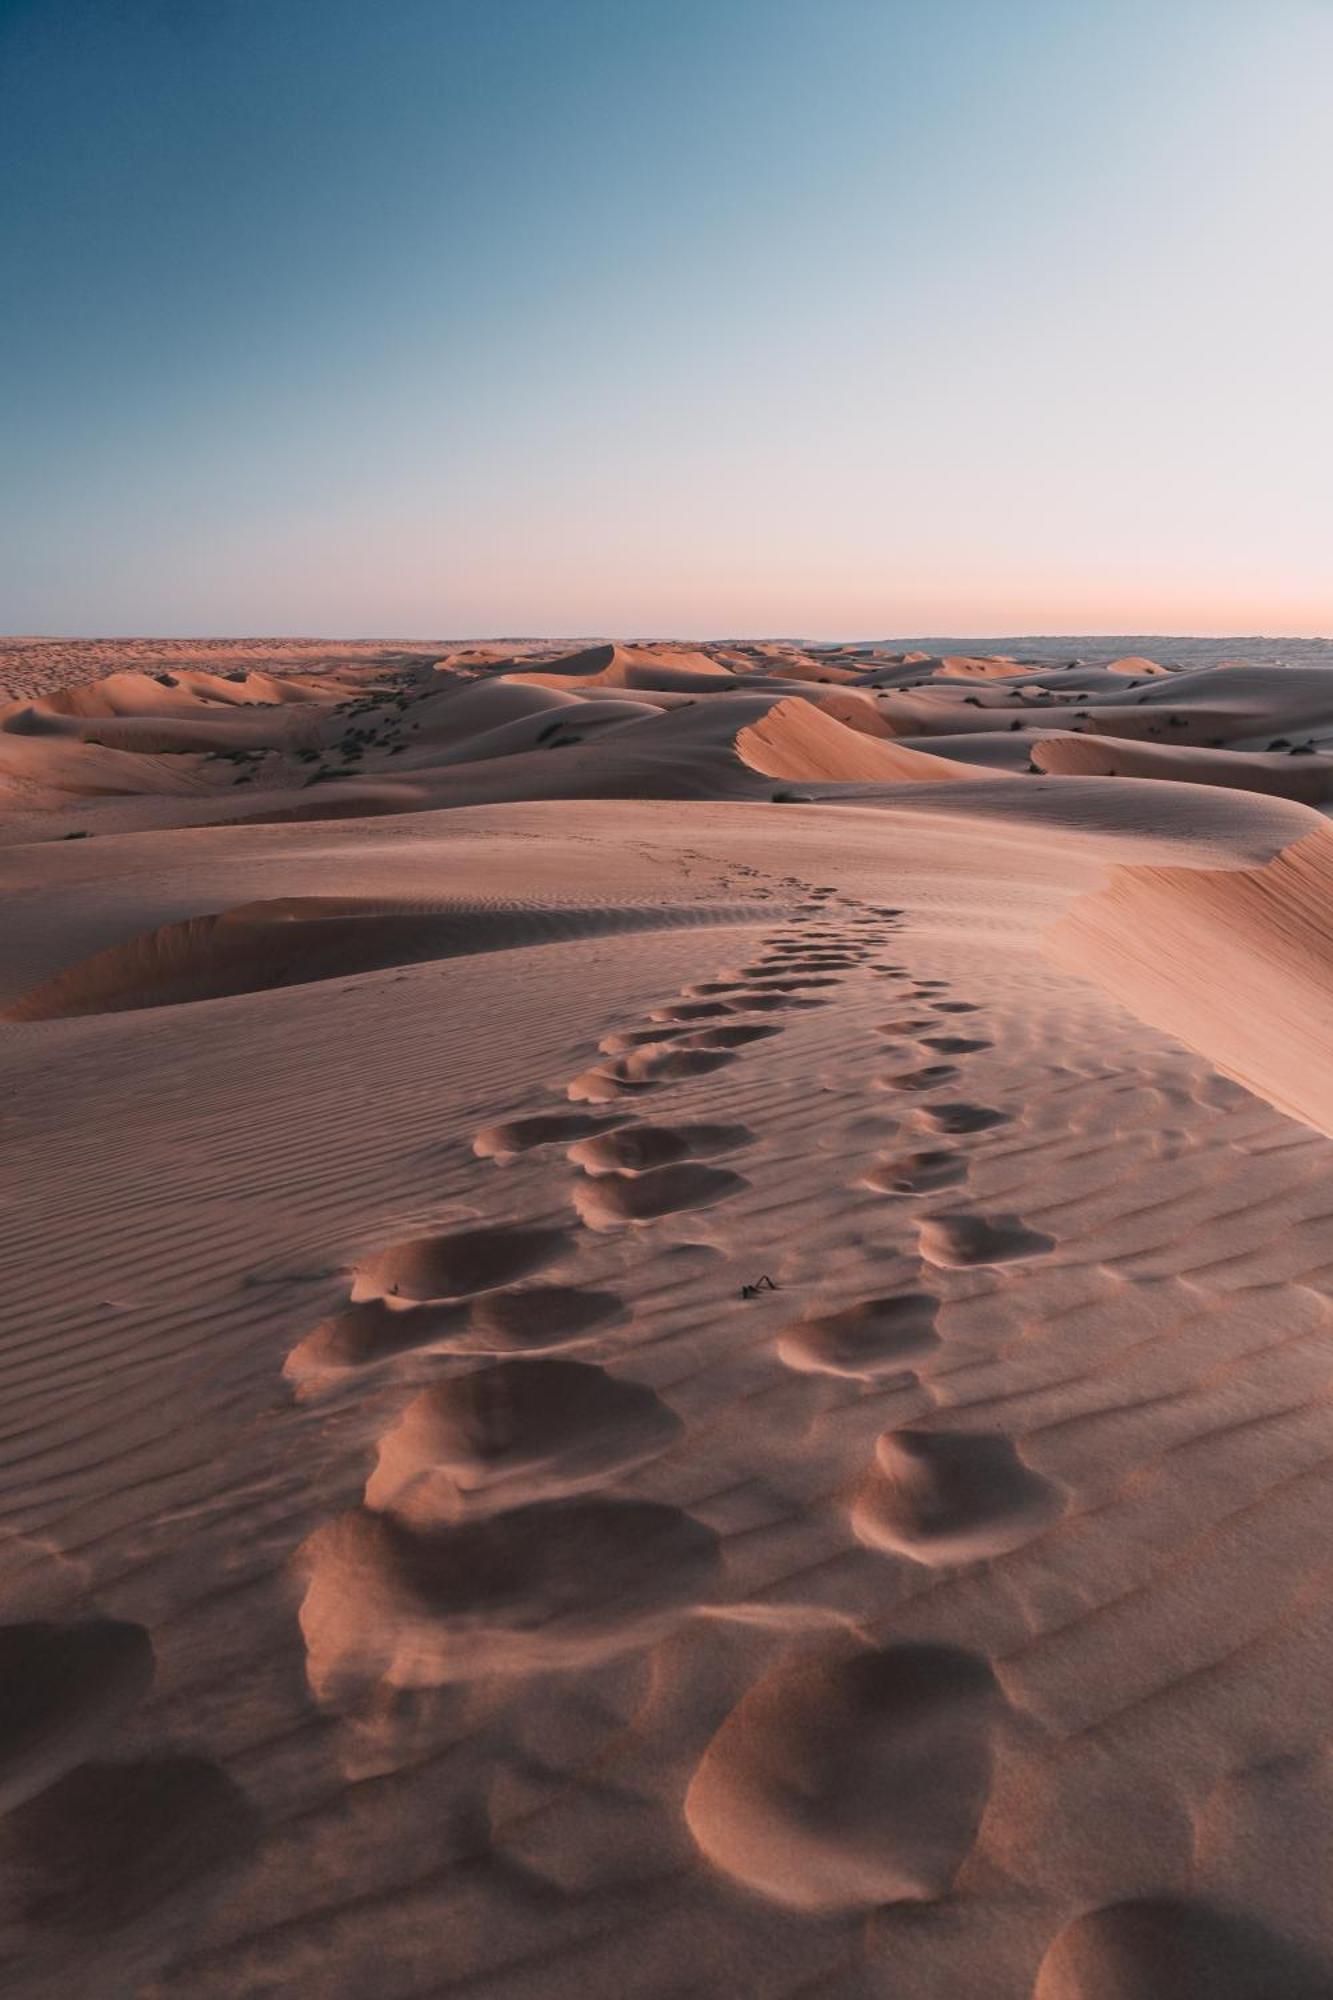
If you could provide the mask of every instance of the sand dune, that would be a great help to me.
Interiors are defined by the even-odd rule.
[[[1054,775],[1113,776],[1166,779],[1189,784],[1212,784],[1284,797],[1319,807],[1333,801],[1333,758],[1316,756],[1294,759],[1285,755],[1203,749],[1114,738],[1050,734],[1042,737],[1031,747],[1031,760],[1038,770]]]
[[[0,1535],[0,1953],[7,1994],[318,1995],[986,1995],[988,2000],[1308,2000],[1331,1992],[1328,1520],[1333,1354],[1333,837],[1326,820],[1333,678],[1318,668],[964,652],[788,642],[334,644],[315,642],[13,642],[0,649],[0,829],[6,924],[0,1022],[15,1189],[3,1215],[6,1522]]]
[[[948,782],[985,777],[988,773],[879,740],[861,725],[850,727],[823,706],[783,699],[761,718],[739,730],[735,744],[741,760],[751,768],[773,778],[843,782]]]

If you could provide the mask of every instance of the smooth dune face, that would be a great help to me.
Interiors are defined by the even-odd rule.
[[[988,2000],[1310,2000],[1332,1992],[1329,1481],[1333,1346],[1332,675],[1321,666],[921,654],[878,645],[68,643],[0,646],[3,1113],[15,1172],[3,1216],[5,1520],[0,1539],[0,1911],[6,1994],[329,1994],[985,1994]]]

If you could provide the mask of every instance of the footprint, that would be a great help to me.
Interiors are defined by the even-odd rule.
[[[614,1055],[629,1053],[647,1044],[661,1044],[668,1040],[675,1040],[692,1032],[692,1024],[686,1023],[673,1026],[662,1022],[647,1028],[612,1032],[602,1037],[597,1044],[600,1053]]]
[[[752,1142],[754,1134],[746,1126],[702,1123],[678,1125],[631,1124],[606,1134],[579,1141],[569,1148],[567,1158],[591,1175],[627,1170],[635,1173],[684,1160],[733,1151]]]
[[[352,1306],[319,1325],[289,1355],[283,1371],[302,1398],[316,1393],[349,1372],[376,1366],[409,1352],[433,1350],[467,1356],[548,1351],[571,1346],[624,1315],[624,1302],[615,1294],[560,1286],[536,1286],[510,1291],[494,1291],[467,1303],[396,1307],[383,1299]]]
[[[917,1226],[922,1255],[940,1267],[966,1267],[1012,1261],[1041,1254],[1055,1247],[1055,1239],[1027,1228],[1016,1215],[957,1215],[926,1219]]]
[[[982,1051],[993,1046],[987,1039],[945,1035],[943,1036],[922,1036],[923,1046],[947,1054],[966,1054]]]
[[[335,1701],[377,1681],[396,1687],[425,1687],[500,1674],[525,1674],[586,1666],[655,1640],[712,1594],[720,1564],[718,1536],[679,1508],[650,1502],[579,1498],[537,1502],[492,1517],[424,1530],[362,1507],[317,1530],[300,1551],[308,1582],[300,1613],[310,1685],[320,1701]]]
[[[813,989],[826,989],[838,987],[842,982],[835,977],[815,974],[794,977],[786,975],[762,975],[747,976],[745,991],[755,990],[783,994],[803,992]]]
[[[708,1206],[740,1192],[750,1185],[743,1177],[729,1170],[685,1162],[653,1168],[636,1174],[608,1173],[586,1181],[574,1189],[573,1203],[587,1227],[604,1230],[630,1224],[646,1223],[676,1213]]]
[[[612,1060],[604,1066],[583,1073],[569,1084],[566,1095],[575,1101],[607,1101],[617,1096],[708,1073],[733,1061],[734,1055],[726,1050],[679,1048],[669,1042],[649,1045],[632,1053]]]
[[[980,1011],[979,1006],[973,1003],[940,1000],[934,1003],[935,1011],[941,1014],[960,1015]]]
[[[961,1102],[924,1106],[916,1115],[921,1123],[940,1133],[957,1135],[987,1130],[1011,1121],[1011,1114],[993,1108]]]
[[[681,1422],[651,1388],[613,1376],[600,1366],[565,1359],[507,1360],[431,1385],[410,1402],[397,1425],[381,1439],[377,1462],[364,1490],[365,1503],[377,1509],[389,1508],[422,1522],[455,1520],[479,1500],[491,1509],[594,1487],[668,1449],[682,1430]]]
[[[909,1292],[866,1300],[830,1313],[805,1317],[786,1328],[778,1340],[778,1357],[795,1370],[864,1379],[895,1372],[941,1345],[934,1328],[939,1302],[929,1293]]]
[[[620,1320],[626,1314],[623,1299],[613,1293],[558,1286],[537,1286],[491,1293],[475,1300],[469,1308],[466,1328],[450,1342],[450,1351],[459,1354],[548,1351],[576,1344],[594,1331]]]
[[[142,1918],[167,1901],[190,1908],[219,1890],[230,1871],[258,1848],[259,1816],[229,1776],[218,1766],[199,1756],[164,1754],[129,1762],[86,1762],[6,1817],[0,1838],[6,1870],[21,1883],[22,1915],[33,1926],[82,1935],[110,1932]]]
[[[0,1626],[0,1809],[2,1814],[44,1790],[81,1763],[110,1736],[116,1725],[145,1696],[154,1676],[154,1654],[147,1630],[139,1624],[100,1617],[74,1623],[27,1622]]]
[[[901,1092],[917,1092],[930,1090],[954,1081],[959,1073],[955,1066],[945,1064],[936,1064],[878,1079],[878,1088]]]
[[[536,1147],[569,1141],[599,1130],[608,1129],[617,1121],[587,1113],[568,1112],[534,1115],[484,1128],[473,1139],[473,1152],[479,1156],[506,1160]]]
[[[570,1081],[566,1089],[566,1097],[573,1102],[610,1103],[639,1091],[646,1091],[654,1087],[655,1079],[647,1079],[636,1082],[622,1079],[600,1069],[592,1068],[581,1073]]]
[[[302,1397],[311,1394],[339,1375],[380,1363],[408,1351],[444,1345],[468,1324],[467,1308],[460,1304],[397,1309],[381,1299],[354,1305],[321,1323],[288,1354],[283,1373]]]
[[[691,1033],[683,1046],[690,1049],[736,1048],[781,1034],[782,1030],[778,1025],[737,1024],[726,1026],[715,1026]]]
[[[765,962],[754,968],[755,976],[771,977],[777,969],[788,975],[795,972],[818,972],[853,969],[863,962],[866,954],[831,953],[811,953],[781,958],[773,962]]]
[[[962,1183],[967,1175],[966,1162],[955,1153],[943,1150],[926,1150],[898,1158],[876,1162],[862,1177],[864,1184],[879,1191],[895,1194],[916,1195],[933,1192]]]
[[[691,1000],[671,1003],[649,1010],[649,1019],[658,1022],[687,1022],[725,1017],[731,1010],[724,1000]],[[713,991],[723,993],[738,990],[733,986],[716,986]]]
[[[884,1432],[877,1442],[874,1465],[856,1493],[850,1521],[858,1539],[868,1546],[906,1555],[925,1565],[959,1564],[984,1559],[1020,1546],[1061,1509],[1056,1488],[1025,1465],[1011,1440],[997,1435],[910,1430]]]
[[[991,1733],[1002,1704],[993,1674],[980,1656],[947,1645],[905,1644],[827,1660],[780,1665],[749,1690],[712,1738],[686,1794],[685,1819],[696,1844],[715,1866],[774,1902],[805,1911],[847,1911],[902,1901],[929,1901],[945,1896],[973,1844],[991,1783]]]
[[[929,1017],[914,1017],[908,1016],[876,1024],[873,1032],[887,1036],[915,1036],[935,1024]]]
[[[823,1001],[794,994],[771,992],[759,992],[749,988],[747,997],[734,1003],[727,1011],[745,1014],[817,1008],[827,1003]]]
[[[354,1301],[395,1298],[419,1302],[455,1299],[499,1287],[544,1268],[569,1248],[570,1240],[564,1229],[500,1225],[419,1237],[395,1243],[363,1260],[355,1269],[351,1294]]]
[[[1333,1968],[1244,1912],[1217,1909],[1201,1901],[1163,1897],[1129,1901],[1084,1911],[1058,1934],[1041,1962],[1032,2000],[1213,2000],[1326,2000],[1333,1991]]]

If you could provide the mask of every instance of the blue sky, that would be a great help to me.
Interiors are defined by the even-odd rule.
[[[920,0],[197,0],[0,0],[0,626],[10,631],[409,634],[1152,630],[1328,632],[1333,626],[1333,400],[1325,355],[1333,287],[1325,240],[1333,173],[1333,9],[1322,0]]]

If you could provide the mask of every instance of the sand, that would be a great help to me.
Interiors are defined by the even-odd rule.
[[[1333,1371],[1333,833],[1327,825],[1333,674],[1319,667],[1094,663],[735,642],[705,645],[5,641],[0,737],[0,1055],[12,1176],[4,1226],[5,1519],[0,1547],[0,1951],[6,1994],[420,1996],[904,1995],[923,2000],[1308,2000],[1332,1994],[1329,1497]]]

